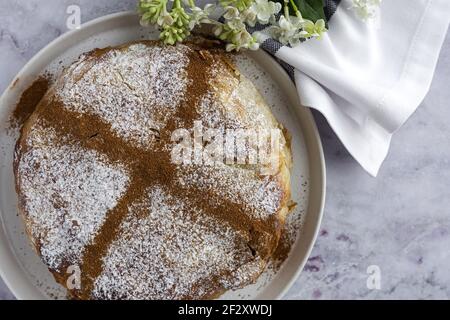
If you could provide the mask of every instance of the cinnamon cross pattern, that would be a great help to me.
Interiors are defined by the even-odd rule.
[[[117,236],[120,224],[128,214],[128,205],[142,199],[150,187],[156,185],[166,188],[173,194],[182,198],[189,198],[193,215],[198,214],[193,208],[212,215],[228,223],[237,230],[241,230],[250,235],[251,243],[257,243],[264,233],[274,234],[273,228],[279,228],[275,217],[271,217],[268,221],[255,221],[246,214],[242,205],[222,198],[212,192],[193,187],[187,188],[179,184],[175,178],[177,167],[171,160],[170,153],[163,147],[171,143],[171,134],[180,123],[188,128],[198,116],[196,107],[201,97],[208,92],[208,78],[215,57],[211,55],[204,55],[194,50],[189,53],[188,76],[191,80],[185,92],[192,92],[196,94],[187,94],[177,107],[177,112],[164,128],[157,133],[151,150],[136,146],[117,136],[111,128],[111,124],[107,123],[97,116],[86,113],[81,114],[67,109],[55,98],[38,110],[39,116],[46,124],[51,126],[62,136],[69,137],[86,149],[94,150],[103,154],[113,163],[120,163],[126,166],[130,175],[130,184],[115,207],[108,212],[104,222],[95,236],[93,241],[85,247],[81,268],[81,289],[74,292],[77,297],[86,299],[90,298],[94,285],[94,281],[102,272],[102,259],[107,253],[109,246]],[[254,255],[256,249],[249,247]]]

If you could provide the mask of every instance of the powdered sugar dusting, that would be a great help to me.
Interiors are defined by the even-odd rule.
[[[256,171],[239,166],[227,165],[220,163],[211,166],[187,166],[177,172],[179,181],[182,186],[189,187],[196,187],[201,190],[215,193],[220,198],[242,205],[248,215],[253,218],[262,219],[266,219],[275,214],[280,210],[283,196],[281,187],[276,178],[269,176],[261,177],[257,175]]]
[[[238,128],[242,129],[251,128],[262,128],[269,129],[278,127],[278,123],[271,112],[261,95],[250,80],[236,70],[234,73],[229,69],[225,68],[223,64],[216,62],[213,66],[209,83],[211,88],[209,93],[204,96],[199,106],[199,110],[203,121],[213,127],[220,128],[224,127],[233,129]]]
[[[161,130],[170,118],[176,111],[177,106],[184,96],[188,80],[186,68],[189,61],[187,54],[189,48],[183,45],[175,47],[169,46],[162,47],[156,45],[134,44],[125,49],[112,49],[102,55],[101,59],[97,59],[95,64],[91,64],[89,58],[69,69],[57,93],[64,103],[67,109],[82,113],[91,113],[99,116],[107,122],[111,124],[112,128],[119,136],[149,148],[154,140],[155,130]]]
[[[217,285],[209,282],[214,281],[212,276],[222,275],[220,284],[226,289],[246,284],[261,272],[262,262],[258,257],[254,257],[246,244],[248,240],[243,235],[211,217],[192,208],[182,199],[175,198],[158,186],[148,191],[148,195],[141,203],[130,206],[130,214],[121,226],[120,236],[111,246],[104,260],[104,271],[96,281],[93,294],[95,298],[118,298],[125,297],[133,299],[174,299],[186,297],[198,298],[210,293],[208,289]],[[198,215],[188,214],[192,211]]]
[[[250,217],[264,220],[277,213],[282,208],[283,187],[276,175],[260,175],[263,165],[227,165],[221,161],[211,166],[206,165],[200,166],[191,165],[181,166],[177,172],[177,178],[180,184],[185,187],[195,187],[201,190],[215,193],[218,197],[242,205]],[[223,64],[217,63],[212,68],[210,82],[210,90],[200,101],[198,108],[199,112],[199,120],[206,129],[217,129],[223,136],[228,129],[251,129],[255,131],[279,128],[279,125],[256,88],[244,75],[233,73],[231,69],[225,68]],[[238,147],[234,145],[230,146],[225,144],[224,152],[234,151],[228,149]],[[247,144],[243,148],[256,148]],[[244,154],[248,154],[248,150],[239,150]]]
[[[33,147],[23,154],[19,164],[18,170],[20,178],[21,194],[23,195],[28,226],[45,262],[51,269],[59,271],[63,265],[80,263],[81,258],[84,247],[91,241],[102,224],[108,210],[114,208],[118,200],[126,189],[128,178],[124,167],[117,165],[110,165],[103,156],[93,151],[87,151],[76,145],[63,144],[57,143],[61,138],[57,137],[53,129],[34,126],[27,140]]]

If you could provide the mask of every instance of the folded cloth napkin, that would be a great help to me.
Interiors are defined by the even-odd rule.
[[[352,0],[326,0],[326,13],[329,18],[329,32],[320,40],[312,40],[304,42],[292,48],[281,44],[271,39],[266,39],[261,46],[278,58],[291,74],[295,80],[302,104],[320,111],[326,118],[334,131],[351,154],[371,175],[376,176],[381,165],[387,155],[392,135],[418,107],[429,89],[442,44],[450,22],[450,0],[383,0],[375,19],[369,22],[361,20],[354,11],[349,9],[352,5]]]

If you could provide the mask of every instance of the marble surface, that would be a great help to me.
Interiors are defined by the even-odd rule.
[[[430,92],[418,110],[394,137],[389,155],[376,179],[365,173],[346,151],[321,116],[315,114],[323,142],[327,165],[327,201],[320,235],[304,271],[284,298],[291,299],[425,299],[450,298],[450,185],[450,89],[450,34],[445,43]],[[0,93],[4,90],[23,65],[39,50],[55,38],[66,31],[67,6],[75,4],[80,5],[83,22],[106,14],[135,8],[136,0],[43,0],[0,0]],[[368,266],[379,272],[380,287],[368,289]],[[0,300],[14,298],[0,279]]]

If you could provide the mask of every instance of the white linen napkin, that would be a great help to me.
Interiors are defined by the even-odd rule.
[[[361,20],[351,8],[351,0],[334,1],[339,4],[329,23],[329,32],[320,40],[312,40],[301,43],[295,47],[279,46],[274,50],[270,39],[263,47],[269,50],[278,58],[294,68],[294,76],[300,98],[303,105],[316,109],[324,115],[332,128],[351,154],[371,175],[376,176],[382,163],[387,155],[392,135],[408,118],[417,108],[429,90],[441,47],[450,22],[450,0],[383,0],[376,19],[368,23]]]

